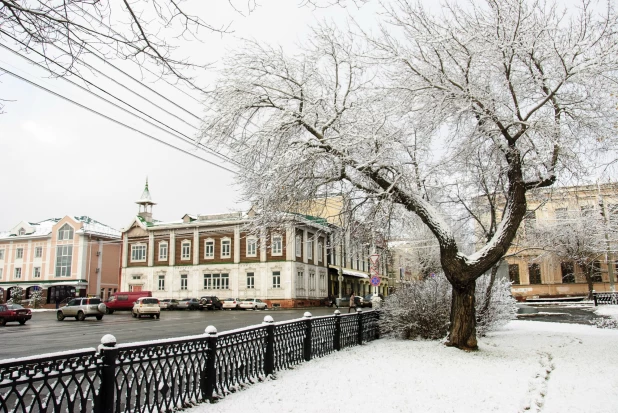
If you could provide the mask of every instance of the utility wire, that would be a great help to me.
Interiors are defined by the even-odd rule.
[[[203,158],[191,152],[173,145],[152,135],[151,135],[109,116],[95,110],[49,89],[23,77],[5,68],[0,66],[0,69],[16,78],[32,85],[55,96],[67,101],[79,107],[115,123],[128,129],[138,133],[146,137],[154,140],[164,145],[189,155],[197,159],[234,174],[238,172]]]
[[[126,109],[121,107],[105,98],[78,84],[67,78],[60,76],[55,72],[49,68],[27,57],[3,44],[0,43],[0,46],[6,49],[28,61],[48,71],[52,74],[59,77],[102,100],[151,125],[175,137],[193,145],[196,145],[206,151],[228,162],[238,165],[238,163],[225,156],[211,150],[204,145],[198,142],[181,132],[158,120],[100,87],[84,78],[80,75],[66,68],[55,61],[51,61],[64,70],[76,76],[82,80],[131,108],[182,136],[177,135]],[[26,45],[23,45],[41,56],[42,54]],[[5,33],[1,28],[0,32]]]

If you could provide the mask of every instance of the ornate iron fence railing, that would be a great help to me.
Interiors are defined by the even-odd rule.
[[[606,304],[609,305],[618,305],[618,292],[594,292],[593,295],[595,306]]]
[[[260,325],[219,333],[210,325],[204,335],[139,343],[117,344],[111,335],[104,336],[98,350],[92,348],[38,356],[0,361],[0,413],[85,413],[168,412],[222,397],[247,385],[255,383],[278,371],[289,368],[316,357],[322,357],[343,348],[361,344],[378,338],[378,313],[374,311],[363,312],[341,315],[337,309],[335,315],[313,318],[309,312],[301,319],[275,323],[269,315]]]

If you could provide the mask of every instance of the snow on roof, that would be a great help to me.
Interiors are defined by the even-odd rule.
[[[87,234],[100,235],[119,238],[121,234],[118,230],[101,223],[87,216],[70,216],[74,220],[83,223],[82,233]],[[28,234],[17,236],[21,239],[45,237],[51,234],[53,226],[57,224],[63,218],[50,218],[39,222],[28,222],[34,231]],[[0,232],[0,239],[14,238],[16,235],[11,233],[9,230],[5,232]]]

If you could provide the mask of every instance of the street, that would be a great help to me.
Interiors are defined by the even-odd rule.
[[[591,304],[573,304],[569,305],[543,304],[533,304],[521,304],[517,319],[523,320],[564,323],[590,325],[592,320],[599,317],[594,313],[595,307]]]
[[[105,315],[100,322],[91,317],[81,322],[71,318],[60,321],[56,321],[56,311],[34,312],[31,320],[22,326],[17,323],[9,323],[0,329],[0,360],[89,347],[97,347],[104,334],[113,334],[119,343],[123,343],[170,338],[201,334],[209,324],[215,326],[219,332],[261,323],[266,315],[272,316],[275,321],[283,321],[302,317],[305,311],[309,311],[314,316],[332,315],[336,308],[317,307],[311,308],[282,309],[261,311],[232,311],[228,310],[214,311],[162,311],[160,319],[143,318],[139,319],[132,318],[129,311],[116,312],[112,315]],[[341,308],[343,314],[348,308]]]

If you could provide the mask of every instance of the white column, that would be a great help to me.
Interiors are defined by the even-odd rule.
[[[266,262],[267,260],[267,238],[266,240],[267,233],[265,229],[261,229],[260,232],[259,244],[260,250],[260,262]]]
[[[303,257],[303,263],[308,263],[307,243],[308,239],[308,233],[306,229],[302,229],[302,238],[301,253]]]
[[[239,263],[240,261],[240,243],[241,241],[240,226],[236,225],[234,229],[233,251],[234,257],[234,263]]]
[[[194,229],[193,240],[193,265],[198,265],[199,263],[199,248],[199,230],[197,227]]]
[[[286,261],[295,261],[296,258],[295,253],[295,226],[289,226],[286,230]]]
[[[147,266],[151,268],[154,264],[154,259],[155,243],[154,234],[151,230],[149,234],[148,247],[148,251]]]
[[[122,262],[122,268],[126,268],[128,264],[128,255],[129,251],[128,234],[124,232],[123,237],[123,241]]]
[[[176,245],[175,240],[175,232],[172,230],[170,230],[170,235],[169,254],[169,266],[172,267],[175,265],[175,249]]]

